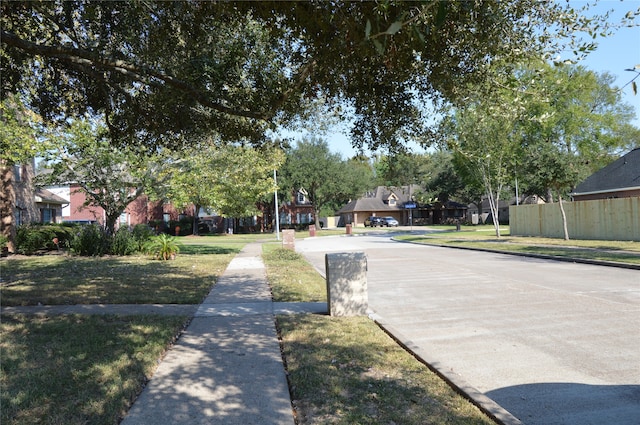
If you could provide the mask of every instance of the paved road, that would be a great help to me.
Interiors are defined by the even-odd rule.
[[[411,341],[414,350],[440,370],[465,382],[497,403],[526,425],[580,424],[640,424],[640,271],[631,270],[392,242],[387,235],[370,236],[310,238],[296,241],[296,247],[324,274],[324,253],[329,252],[365,251],[368,261],[369,305],[383,324],[402,333],[402,337]]]

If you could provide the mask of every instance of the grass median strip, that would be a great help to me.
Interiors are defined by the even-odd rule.
[[[423,235],[406,235],[396,236],[398,240],[424,244],[479,249],[484,249],[502,252],[544,255],[568,258],[616,262],[634,264],[640,264],[640,243],[631,241],[574,240],[569,240],[535,237],[516,237],[508,235],[508,229],[504,229],[506,235],[496,239],[485,227],[467,229],[463,228],[463,232],[447,231],[430,233]]]
[[[2,424],[13,425],[44,423],[56,425],[105,424],[118,423],[157,366],[158,361],[186,322],[187,317],[135,316],[96,316],[74,315],[43,317],[12,315],[3,317],[0,327],[2,359],[0,380],[2,412],[0,416]]]
[[[320,424],[488,424],[495,423],[466,399],[458,394],[434,373],[401,347],[371,320],[365,317],[333,317],[322,315],[284,315],[276,317],[287,367],[291,394],[299,425]],[[277,244],[264,244],[263,256],[275,301],[326,301],[326,282],[300,254],[280,248]]]
[[[494,423],[477,408],[450,388],[445,382],[402,348],[367,317],[340,318],[316,315],[294,315],[290,316],[278,316],[278,325],[282,337],[283,351],[287,364],[291,393],[299,424],[453,424],[490,424]]]
[[[277,302],[319,302],[327,300],[326,282],[311,265],[299,254],[291,250],[283,249],[279,243],[272,243],[263,245],[263,258],[267,271],[268,279],[271,286],[273,300]]]

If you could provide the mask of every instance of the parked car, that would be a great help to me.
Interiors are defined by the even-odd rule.
[[[390,226],[396,227],[400,224],[399,223],[395,218],[388,216],[390,217],[383,217],[381,223],[381,225],[384,225],[388,227],[392,227]]]
[[[364,223],[365,227],[375,227],[380,226],[381,228],[384,224],[383,219],[384,218],[375,216],[371,216],[366,219]]]

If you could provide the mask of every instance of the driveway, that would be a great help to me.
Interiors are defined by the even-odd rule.
[[[447,376],[497,403],[522,422],[529,425],[577,424],[640,424],[640,271],[505,255],[416,245],[391,241],[388,233],[366,236],[310,238],[296,241],[296,250],[305,255],[323,274],[325,252],[365,251],[368,261],[369,305],[377,320],[404,341],[421,357]]]

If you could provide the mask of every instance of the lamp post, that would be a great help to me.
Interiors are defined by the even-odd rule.
[[[275,210],[276,233],[276,238],[279,242],[280,239],[279,234],[279,208],[278,204],[277,183],[277,179],[276,172],[275,168],[273,172],[274,180]]]

